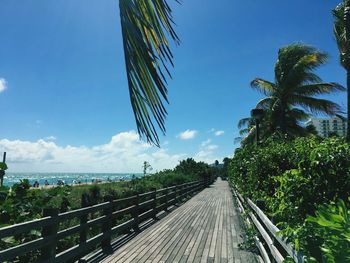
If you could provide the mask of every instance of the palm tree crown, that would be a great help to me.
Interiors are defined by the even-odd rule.
[[[261,78],[257,78],[251,82],[251,87],[259,91],[267,96],[258,102],[257,108],[269,109],[270,119],[273,127],[280,130],[285,133],[287,132],[287,126],[294,126],[295,129],[299,129],[297,121],[306,118],[308,113],[324,113],[330,115],[338,114],[341,110],[339,105],[331,101],[314,97],[323,94],[327,94],[332,92],[345,90],[342,86],[336,83],[323,83],[320,77],[315,74],[313,71],[326,62],[328,57],[325,53],[321,52],[310,46],[302,44],[293,44],[282,48],[279,50],[277,63],[275,65],[275,82],[270,82]]]

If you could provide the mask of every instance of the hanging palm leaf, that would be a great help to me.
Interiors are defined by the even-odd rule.
[[[178,45],[179,39],[173,28],[172,11],[166,0],[120,0],[119,3],[126,68],[130,98],[139,134],[152,144],[159,146],[159,139],[155,122],[162,133],[165,134],[165,120],[167,113],[164,103],[168,103],[167,92],[167,76],[171,77],[170,73],[168,69],[168,64],[173,65],[173,56],[167,38],[169,35]]]

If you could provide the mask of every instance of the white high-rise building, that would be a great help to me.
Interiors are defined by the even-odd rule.
[[[317,131],[320,136],[324,137],[328,137],[330,133],[335,133],[339,136],[346,136],[347,127],[347,123],[346,120],[344,120],[338,117],[334,117],[330,118],[311,118],[306,124],[306,125],[310,125],[311,124],[315,126]]]

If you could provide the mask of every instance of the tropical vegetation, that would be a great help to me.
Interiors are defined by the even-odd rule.
[[[350,207],[349,193],[350,185],[350,144],[346,143],[344,138],[331,138],[323,139],[316,137],[300,138],[289,140],[277,134],[261,142],[258,146],[254,144],[249,144],[236,150],[233,158],[230,163],[229,170],[230,182],[232,186],[237,188],[243,195],[259,203],[261,207],[268,215],[282,230],[281,234],[293,242],[296,248],[303,251],[311,262],[346,262],[350,261],[327,261],[331,256],[337,258],[336,254],[329,252],[340,248],[349,249],[350,240],[346,238],[346,233],[350,233],[350,225],[346,223],[348,219],[345,209]],[[332,208],[334,203],[340,204],[341,208]],[[337,216],[331,214],[341,214],[345,221]],[[338,236],[339,231],[345,229],[344,234]],[[337,220],[343,222],[338,225]],[[324,204],[329,204],[325,209]],[[327,218],[327,222],[321,220]]]
[[[334,24],[334,33],[335,37],[338,47],[340,55],[340,62],[346,71],[347,75],[347,118],[347,123],[350,123],[350,0],[344,0],[333,10]],[[350,142],[350,127],[348,124],[347,131],[347,141]]]
[[[263,109],[265,113],[260,128],[262,137],[267,137],[277,131],[287,135],[293,138],[300,136],[306,136],[314,133],[302,126],[302,122],[307,120],[311,114],[320,113],[331,115],[336,115],[342,113],[341,107],[337,104],[329,100],[319,98],[318,95],[328,94],[339,91],[346,91],[340,84],[333,82],[325,82],[314,72],[318,67],[326,63],[328,57],[326,53],[319,51],[316,48],[303,44],[298,43],[289,45],[280,49],[278,53],[278,58],[275,67],[275,81],[271,82],[258,77],[251,82],[251,87],[266,96],[257,103],[256,108]],[[245,137],[243,143],[252,142],[255,131],[255,124],[253,118],[244,118],[239,121],[240,135]]]

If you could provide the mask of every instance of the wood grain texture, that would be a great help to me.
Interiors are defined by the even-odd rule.
[[[152,262],[156,263],[167,262],[171,263],[180,262],[193,262],[198,263],[203,262],[236,263],[257,262],[255,255],[249,252],[241,250],[238,246],[242,241],[242,236],[244,233],[241,227],[241,220],[236,210],[236,204],[233,200],[227,181],[223,181],[219,178],[210,188],[207,188],[198,194],[155,224],[150,227],[113,253],[102,261],[104,263],[114,263],[118,262],[122,263],[135,262],[144,263]]]

